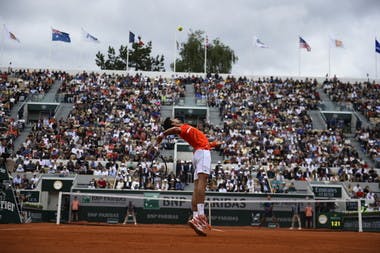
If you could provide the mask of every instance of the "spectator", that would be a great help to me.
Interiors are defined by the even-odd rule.
[[[18,189],[22,188],[22,179],[19,173],[18,175],[17,173],[16,177],[13,178],[13,184],[16,189]]]
[[[97,188],[107,188],[107,181],[102,177],[100,177],[97,181],[96,186],[97,184]]]
[[[117,187],[115,188],[120,190],[125,188],[125,183],[123,179],[124,178],[120,178],[117,182],[116,186]]]

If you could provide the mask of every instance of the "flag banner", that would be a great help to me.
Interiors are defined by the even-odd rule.
[[[304,48],[308,51],[311,51],[311,48],[307,42],[301,37],[299,37],[299,46],[300,48]]]
[[[14,41],[20,42],[20,41],[13,33],[9,31],[5,25],[4,24],[4,28],[6,35],[7,33],[8,38]]]
[[[380,53],[380,44],[377,40],[376,38],[375,41],[375,51],[378,53]]]
[[[96,37],[92,35],[87,32],[82,28],[82,32],[85,40],[90,42],[99,43],[98,37],[97,39]]]
[[[52,41],[60,41],[64,42],[71,43],[71,40],[69,34],[52,28]]]
[[[335,47],[339,47],[342,48],[345,46],[343,46],[343,42],[340,40],[335,39],[334,42]]]
[[[269,46],[260,41],[256,36],[255,39],[255,46],[259,48],[269,48]]]
[[[144,44],[144,43],[141,38],[141,36],[138,36],[138,44],[139,46],[143,46]]]
[[[135,41],[135,34],[130,31],[129,34],[129,43],[134,43]]]
[[[332,46],[340,48],[344,48],[344,45],[342,40],[338,39],[337,40],[334,36],[330,36],[330,40],[331,46]]]

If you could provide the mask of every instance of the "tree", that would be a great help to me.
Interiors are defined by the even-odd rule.
[[[96,65],[102,69],[117,70],[125,70],[127,62],[127,53],[129,50],[129,57],[128,62],[129,68],[132,68],[137,71],[139,70],[146,71],[165,71],[164,64],[164,55],[158,55],[155,57],[151,57],[152,46],[151,42],[144,44],[140,39],[138,43],[133,43],[131,48],[121,45],[119,49],[119,55],[116,55],[115,49],[109,45],[107,53],[107,60],[105,57],[100,51],[96,54],[96,60],[95,58]]]
[[[183,72],[204,72],[204,56],[205,44],[204,31],[199,31],[191,32],[189,35],[188,41],[186,43],[182,43],[179,55],[181,59],[177,59],[176,64],[176,71]],[[236,62],[238,58],[232,49],[225,45],[217,38],[207,45],[207,56],[206,69],[208,73],[230,73],[232,68],[232,64]],[[173,69],[173,65],[175,64],[171,64],[171,68]]]
[[[96,64],[102,68],[100,69],[109,69],[120,70],[125,69],[126,64],[125,64],[119,56],[116,56],[115,49],[110,46],[109,45],[107,53],[107,57],[106,61],[104,55],[99,52],[96,55]]]

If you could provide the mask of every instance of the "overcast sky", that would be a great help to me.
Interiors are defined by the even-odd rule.
[[[210,41],[216,38],[233,50],[239,59],[233,66],[232,73],[242,75],[278,75],[297,76],[299,63],[301,76],[324,76],[329,70],[329,36],[343,41],[344,48],[331,48],[330,61],[331,75],[335,74],[340,77],[351,77],[364,78],[368,72],[370,78],[375,78],[375,37],[380,38],[380,0],[277,0],[132,0],[67,0],[63,1],[49,0],[0,0],[0,22],[21,41],[18,43],[2,36],[1,41],[1,66],[8,66],[10,61],[14,67],[54,68],[98,70],[95,61],[95,54],[99,51],[106,53],[109,44],[117,49],[122,45],[127,45],[129,30],[141,36],[143,41],[152,41],[153,55],[161,54],[165,56],[166,71],[170,71],[169,64],[173,62],[174,55],[175,35],[180,42],[186,41],[190,29],[206,31]],[[69,33],[72,43],[55,42],[51,41],[51,27]],[[81,36],[81,27],[101,41],[98,45],[84,41]],[[299,48],[299,35],[312,47],[311,53]],[[254,35],[271,48],[265,49],[254,47]],[[380,78],[380,54],[377,54],[378,75]],[[180,25],[185,28],[180,34],[176,28]]]

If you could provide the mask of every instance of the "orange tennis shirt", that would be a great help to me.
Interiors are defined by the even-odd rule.
[[[194,149],[195,150],[210,150],[212,147],[204,133],[199,130],[198,129],[187,124],[183,124],[180,128],[181,128],[181,132],[179,136],[190,144]]]
[[[79,200],[74,199],[72,202],[72,210],[74,211],[78,211],[79,209]]]

